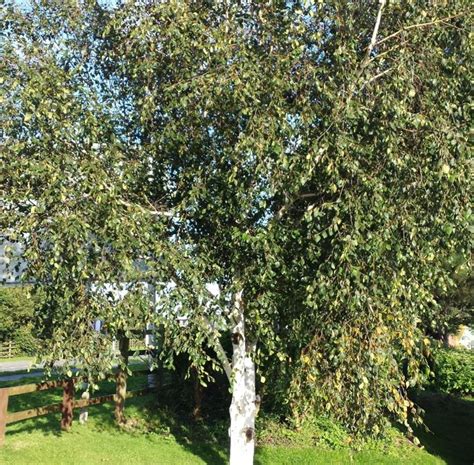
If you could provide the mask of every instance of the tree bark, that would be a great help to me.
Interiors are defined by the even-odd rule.
[[[128,365],[129,340],[124,334],[120,336],[119,343],[120,351],[122,360],[120,362],[124,365],[119,365],[116,377],[115,411],[115,419],[118,424],[122,424],[125,423],[125,418],[124,409],[127,390],[127,374],[124,368],[122,367]]]
[[[61,429],[65,431],[69,431],[71,429],[73,417],[74,390],[74,380],[70,379],[63,382],[63,399],[61,409],[62,416],[61,421]]]
[[[202,420],[202,410],[203,388],[199,379],[198,373],[196,368],[192,368],[193,376],[193,388],[194,400],[193,417],[194,421],[198,421]]]
[[[258,406],[255,388],[255,364],[252,357],[255,351],[255,345],[249,344],[246,339],[244,315],[242,306],[241,291],[235,295],[233,314],[234,325],[232,333],[233,356],[232,365],[232,400],[230,408],[230,465],[253,465],[255,443],[255,420]]]

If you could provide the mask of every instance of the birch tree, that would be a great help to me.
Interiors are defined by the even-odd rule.
[[[55,353],[77,354],[88,364],[101,339],[89,329],[87,321],[99,314],[115,332],[124,330],[131,320],[159,325],[164,357],[171,361],[174,353],[187,352],[203,383],[217,370],[225,371],[233,397],[230,409],[230,464],[253,463],[256,414],[272,368],[296,412],[328,411],[354,429],[378,432],[388,411],[408,427],[408,416],[415,407],[407,395],[407,388],[418,383],[424,344],[419,325],[421,315],[436,315],[435,289],[448,285],[442,260],[452,252],[467,253],[467,228],[470,222],[467,141],[468,114],[463,103],[469,70],[466,26],[470,12],[466,1],[429,8],[393,2],[152,2],[125,2],[109,7],[89,2],[32,2],[32,9],[5,9],[9,24],[2,39],[6,107],[2,115],[2,193],[11,205],[1,221],[17,234],[27,233],[30,273],[39,275],[53,305],[48,313],[55,323],[51,341]],[[90,283],[135,282],[137,302],[118,307],[90,292]],[[158,311],[140,299],[138,280],[153,284],[160,298]],[[82,345],[73,346],[69,336],[80,327]]]

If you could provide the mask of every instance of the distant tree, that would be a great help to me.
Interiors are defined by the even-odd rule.
[[[31,296],[29,287],[0,287],[0,341],[13,341],[17,343],[20,350],[24,353],[34,355],[37,348],[37,332],[35,326],[35,309],[40,308],[41,302],[38,296]]]

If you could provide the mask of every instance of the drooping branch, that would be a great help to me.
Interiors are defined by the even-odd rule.
[[[230,362],[226,353],[223,347],[218,333],[212,325],[206,316],[203,315],[202,317],[205,324],[205,328],[209,331],[208,335],[208,339],[210,340],[212,345],[213,345],[219,360],[222,364],[225,373],[230,383],[232,374],[232,368]]]
[[[221,342],[219,333],[209,320],[205,314],[200,314],[203,324],[203,329],[206,333],[208,339],[213,347],[224,370],[229,381],[231,381],[232,373],[232,369],[231,364],[227,355],[223,347]],[[178,283],[186,289],[190,290],[183,279],[177,274],[176,270],[171,269],[175,282]],[[208,293],[212,297],[216,297],[211,291],[204,286],[204,288]]]

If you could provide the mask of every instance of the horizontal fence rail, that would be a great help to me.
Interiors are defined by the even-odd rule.
[[[0,342],[0,359],[9,358],[15,357],[15,356],[20,354],[20,349],[17,343],[13,341],[3,341],[5,342]]]
[[[3,444],[6,430],[6,425],[20,421],[45,415],[58,412],[62,412],[61,425],[61,429],[68,430],[72,425],[72,416],[73,410],[79,408],[83,409],[91,406],[113,401],[120,406],[120,399],[117,399],[117,394],[108,394],[91,398],[83,398],[78,400],[74,400],[74,394],[76,383],[82,383],[84,378],[76,377],[65,380],[55,380],[32,384],[0,388],[0,446]],[[8,397],[47,390],[63,387],[63,399],[61,403],[32,408],[16,412],[8,413]],[[149,375],[147,380],[148,386],[147,388],[126,392],[126,399],[145,395],[155,390],[156,386],[154,379],[155,374],[147,370],[138,370],[132,372],[132,376]],[[118,372],[112,373],[106,378],[118,377]],[[121,404],[123,407],[123,398]]]

